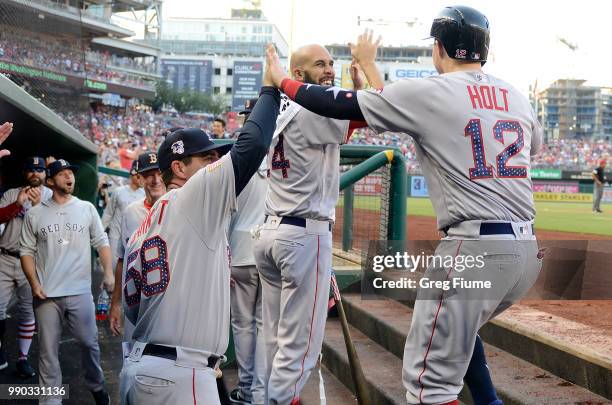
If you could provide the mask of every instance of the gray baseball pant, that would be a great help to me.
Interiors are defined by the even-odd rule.
[[[448,290],[433,288],[419,288],[413,312],[410,330],[405,345],[403,361],[403,382],[407,392],[407,404],[435,404],[451,402],[456,399],[463,386],[463,380],[471,358],[478,330],[488,321],[509,307],[528,292],[538,277],[542,263],[537,242],[532,235],[522,236],[510,236],[504,240],[498,235],[482,236],[477,234],[469,235],[473,240],[445,239],[440,242],[435,253],[438,257],[482,257],[483,268],[459,269],[457,265],[450,267],[430,266],[424,274],[427,279],[440,281],[462,279],[468,282],[491,281],[491,289],[452,287]]]
[[[234,281],[231,293],[231,320],[238,371],[238,386],[247,399],[253,404],[264,404],[265,354],[262,325],[262,299],[261,284],[256,266],[251,266],[233,266],[231,272]]]
[[[6,318],[8,306],[14,292],[17,294],[18,316],[20,322],[28,322],[33,320],[34,316],[32,304],[32,295],[30,286],[21,267],[20,260],[8,255],[0,254],[0,320]]]
[[[601,210],[601,202],[603,195],[603,186],[599,186],[596,184],[594,185],[593,206],[592,210]]]
[[[312,370],[316,366],[321,350],[327,316],[331,273],[332,249],[332,236],[327,222],[306,220],[306,228],[286,224],[277,225],[266,223],[254,248],[254,253],[262,284],[262,310],[266,356],[266,405],[286,405],[298,400],[301,392]]]
[[[67,326],[70,334],[74,337],[81,349],[82,355],[82,366],[85,371],[85,387],[92,392],[102,389],[104,384],[104,378],[100,363],[100,352],[98,342],[98,332],[95,319],[95,309],[92,293],[78,295],[48,298],[44,300],[34,299],[34,308],[39,330],[39,364],[40,384],[47,386],[60,386],[62,382],[62,377],[59,358],[59,347],[63,323]],[[50,398],[45,401],[41,400],[40,404],[61,404],[61,398]]]

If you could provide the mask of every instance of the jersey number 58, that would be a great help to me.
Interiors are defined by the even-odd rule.
[[[170,272],[167,257],[167,243],[158,235],[144,241],[140,249],[132,252],[128,256],[127,261],[125,282],[123,288],[123,292],[126,302],[129,307],[140,303],[141,293],[148,297],[162,293],[167,289],[170,279]],[[137,262],[140,262],[141,267],[140,271],[137,267]],[[133,289],[128,287],[133,283]]]

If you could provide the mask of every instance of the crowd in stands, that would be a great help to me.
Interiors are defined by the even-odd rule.
[[[608,141],[601,140],[597,141],[588,141],[572,139],[562,139],[547,142],[542,148],[532,165],[538,168],[555,168],[569,170],[586,170],[595,168],[601,159],[612,157],[612,144]]]
[[[207,131],[212,138],[231,138],[235,136],[231,131],[226,132],[218,126],[224,120],[208,121],[168,112],[156,114],[146,107],[140,106],[125,108],[99,106],[94,110],[77,114],[73,112],[62,114],[63,118],[100,147],[100,163],[111,167],[120,168],[121,149],[141,151],[156,150],[162,139],[161,134],[169,128],[178,127],[198,127]],[[605,141],[564,140],[552,140],[543,146],[541,151],[534,159],[532,166],[538,168],[556,168],[568,170],[587,170],[597,165],[600,159],[612,156],[612,145]],[[349,143],[359,145],[369,145],[397,147],[405,157],[407,170],[412,173],[420,173],[420,168],[416,158],[416,150],[411,138],[405,134],[388,132],[380,135],[368,128],[361,128],[354,131]]]
[[[53,37],[42,34],[36,36],[16,28],[0,24],[0,60],[59,73],[80,76],[90,79],[129,85],[136,87],[151,88],[152,84],[141,77],[117,69],[117,67],[143,71],[149,73],[154,72],[155,66],[133,58],[124,58],[104,52],[95,51],[73,39]]]

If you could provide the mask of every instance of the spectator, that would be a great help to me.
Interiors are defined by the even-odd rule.
[[[130,141],[126,139],[122,144],[121,148],[119,149],[118,154],[120,160],[120,164],[121,168],[128,171],[131,169],[132,163],[138,155],[138,149],[130,149]],[[132,144],[132,148],[136,145]]]
[[[215,118],[213,122],[212,127],[213,137],[216,139],[225,139],[230,137],[230,135],[226,133],[225,126],[226,128],[226,123],[223,119],[219,118]]]

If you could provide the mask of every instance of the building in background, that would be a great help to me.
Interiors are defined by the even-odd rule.
[[[161,64],[161,76],[177,90],[190,89],[225,96],[227,110],[234,112],[242,109],[246,100],[257,96],[262,82],[265,59],[265,48],[268,43],[275,43],[280,57],[285,60],[288,56],[289,45],[275,25],[266,20],[260,9],[232,9],[230,18],[172,18],[164,20],[164,27],[161,38],[160,45],[162,51]]]
[[[542,91],[538,91],[532,99],[538,112],[538,117],[543,126],[546,140],[579,138],[584,139],[599,139],[603,138],[612,139],[612,93],[610,88],[585,85],[586,80],[564,79],[559,79]]]

